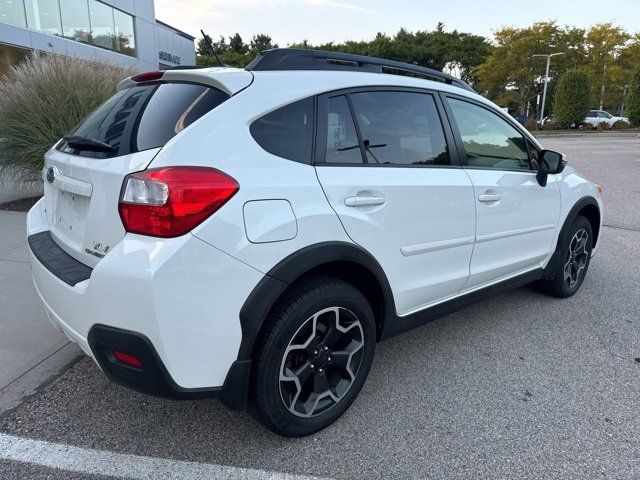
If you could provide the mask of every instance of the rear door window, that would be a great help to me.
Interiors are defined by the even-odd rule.
[[[327,138],[325,162],[329,164],[363,164],[363,159],[355,125],[349,106],[347,99],[344,95],[329,98],[327,110]]]
[[[311,159],[314,128],[314,101],[312,97],[289,104],[263,116],[252,123],[250,129],[251,134],[255,140],[263,149],[272,154],[283,158],[302,163],[310,163]]]
[[[432,95],[424,93],[393,91],[352,92],[351,98],[368,164],[393,165],[450,165],[450,159],[443,129],[436,105]]]
[[[113,157],[164,146],[173,137],[201,117],[228,99],[229,95],[215,88],[198,84],[182,83],[158,83],[134,86],[118,92],[86,118],[71,134],[106,143],[114,148],[113,152],[96,152],[80,150],[71,147],[64,142],[59,146],[60,150],[82,156],[101,158]]]

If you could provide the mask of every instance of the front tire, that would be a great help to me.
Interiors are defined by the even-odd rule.
[[[579,215],[574,220],[560,246],[560,259],[557,264],[555,273],[552,279],[541,282],[541,286],[546,293],[559,298],[568,298],[577,292],[585,278],[590,262],[593,245],[593,234],[590,222],[584,217]]]
[[[267,428],[281,435],[294,437],[308,435],[329,426],[347,410],[362,388],[370,369],[374,353],[376,337],[375,319],[368,301],[360,291],[346,282],[329,277],[319,277],[302,283],[285,296],[267,320],[267,327],[259,339],[253,375],[252,412]]]

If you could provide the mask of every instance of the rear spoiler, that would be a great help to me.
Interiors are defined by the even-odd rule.
[[[140,84],[152,82],[186,82],[204,84],[218,89],[232,96],[250,85],[253,81],[253,75],[251,72],[241,69],[226,67],[215,67],[211,68],[176,69],[146,72],[126,78],[119,83],[117,87],[118,91]]]

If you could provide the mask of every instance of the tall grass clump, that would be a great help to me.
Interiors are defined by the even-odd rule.
[[[0,172],[1,176],[21,181],[35,180],[40,177],[45,152],[64,135],[69,133],[81,120],[113,94],[119,81],[132,74],[133,70],[124,69],[110,64],[96,63],[69,57],[33,52],[24,61],[13,67],[9,74],[0,78],[0,157],[4,158],[5,165]]]

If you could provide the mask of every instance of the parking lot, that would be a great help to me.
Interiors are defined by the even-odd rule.
[[[605,222],[600,245],[580,292],[567,300],[550,299],[528,286],[486,301],[378,345],[371,374],[358,399],[342,418],[323,432],[301,439],[284,439],[265,430],[247,414],[231,412],[214,400],[180,402],[144,396],[109,383],[97,366],[84,358],[0,421],[0,474],[0,478],[90,478],[94,475],[139,478],[196,478],[208,475],[215,478],[276,478],[277,474],[338,478],[640,478],[640,141],[639,137],[612,134],[542,138],[543,146],[567,153],[570,163],[604,188]]]

